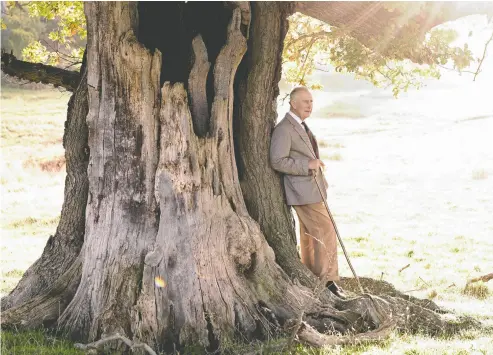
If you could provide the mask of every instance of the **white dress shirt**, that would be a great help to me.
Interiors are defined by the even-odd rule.
[[[289,113],[295,120],[295,121],[299,123],[303,128],[304,130],[304,127],[302,125],[303,120],[291,111],[289,111]]]

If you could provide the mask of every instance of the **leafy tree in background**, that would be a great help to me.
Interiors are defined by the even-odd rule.
[[[2,2],[2,48],[13,52],[14,55],[21,58],[23,49],[39,38],[46,30],[47,24],[39,18],[29,16],[26,10],[20,7],[11,5],[9,7],[6,2]]]
[[[310,80],[310,76],[316,68],[323,68],[330,65],[337,72],[354,74],[356,78],[366,80],[378,87],[392,87],[393,94],[397,97],[401,91],[406,91],[411,87],[422,88],[424,78],[441,78],[440,68],[450,65],[456,70],[460,72],[474,63],[479,64],[483,58],[473,58],[473,54],[466,43],[463,47],[454,47],[450,45],[459,37],[455,30],[439,28],[432,29],[427,35],[424,42],[419,43],[418,26],[415,31],[407,31],[402,33],[398,41],[394,41],[392,46],[386,47],[385,43],[372,43],[372,46],[365,46],[355,38],[347,34],[344,28],[335,27],[318,20],[299,13],[295,13],[289,17],[289,30],[286,36],[283,52],[284,67],[283,74],[288,83],[308,86],[313,89],[322,89],[322,84]],[[431,11],[432,3],[389,2],[383,6],[392,11],[396,10],[407,11],[411,8],[418,6],[418,11]]]
[[[321,21],[297,12],[289,17],[289,30],[285,38],[283,52],[283,76],[287,83],[307,86],[316,91],[324,86],[310,78],[314,70],[331,66],[336,72],[351,73],[357,78],[366,80],[378,87],[391,87],[395,97],[402,91],[407,91],[410,87],[421,88],[425,78],[441,78],[440,68],[450,63],[459,72],[475,62],[480,62],[481,58],[474,59],[466,43],[462,48],[450,46],[457,39],[457,32],[449,29],[433,29],[422,44],[415,43],[420,39],[418,26],[401,34],[399,41],[394,41],[392,47],[384,48],[385,43],[366,46],[349,34],[343,28],[329,25]],[[9,10],[8,18],[4,23],[14,31],[3,48],[15,48],[14,53],[18,53],[21,47],[23,60],[55,65],[62,62],[79,66],[84,50],[85,40],[87,33],[82,1],[49,1],[29,2],[23,5],[19,2],[11,1],[6,3]],[[383,5],[389,11],[410,11],[414,13],[433,11],[434,3],[389,2]],[[48,48],[36,39],[36,33],[41,33],[46,25],[38,19],[56,21],[56,26],[48,34],[49,39],[55,43],[58,49]],[[21,15],[22,13],[29,13],[29,19]],[[60,46],[66,50],[61,52]],[[413,57],[414,62],[407,58]]]
[[[77,70],[80,66],[85,46],[85,41],[87,34],[82,2],[57,1],[22,2],[9,1],[5,3],[3,13],[2,36],[8,39],[2,45],[5,50],[14,50],[14,56],[21,54],[23,59],[29,62],[40,63],[61,67],[74,66]]]

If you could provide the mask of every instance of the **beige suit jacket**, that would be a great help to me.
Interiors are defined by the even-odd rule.
[[[304,128],[290,115],[287,113],[283,120],[276,126],[272,135],[270,150],[270,159],[273,169],[284,174],[283,179],[285,189],[287,205],[303,205],[321,202],[322,198],[319,190],[315,181],[315,176],[311,175],[308,166],[309,161],[316,158],[309,138]],[[327,196],[326,190],[328,185],[323,175],[319,172],[316,177],[325,199]]]

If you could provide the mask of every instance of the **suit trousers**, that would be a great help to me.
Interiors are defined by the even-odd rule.
[[[298,216],[300,228],[300,238],[301,260],[313,273],[321,279],[325,277],[326,281],[334,281],[339,280],[337,246],[335,229],[329,215],[323,202],[304,205],[292,205]]]

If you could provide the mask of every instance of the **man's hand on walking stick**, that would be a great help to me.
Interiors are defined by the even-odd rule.
[[[322,160],[318,159],[313,159],[309,161],[308,166],[309,170],[311,171],[311,175],[317,176],[319,170],[321,169],[323,170],[325,166],[325,165]]]

